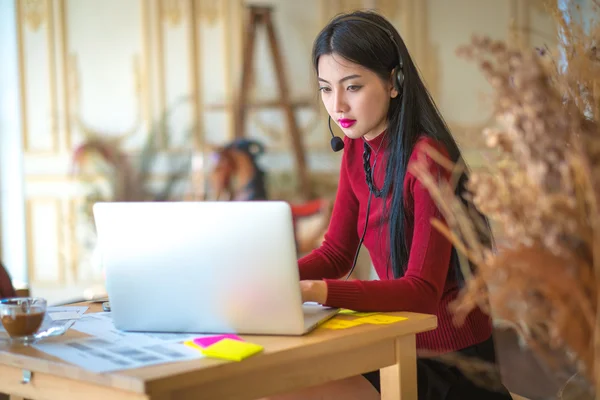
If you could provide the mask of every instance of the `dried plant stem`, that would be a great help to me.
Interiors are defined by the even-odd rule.
[[[593,393],[600,400],[600,243],[600,22],[596,17],[586,30],[575,16],[578,6],[568,3],[569,11],[559,10],[555,0],[547,4],[558,25],[560,52],[554,59],[550,47],[533,51],[508,47],[505,43],[487,38],[474,38],[471,45],[458,50],[464,57],[476,60],[495,93],[496,128],[483,131],[488,146],[497,150],[497,158],[486,169],[471,174],[464,194],[456,192],[457,183],[467,170],[461,160],[449,161],[435,149],[430,148],[408,168],[428,190],[443,216],[432,222],[433,227],[451,242],[462,257],[460,266],[474,267],[462,273],[469,278],[456,300],[450,305],[456,323],[462,323],[470,312],[477,307],[514,328],[529,347],[560,375],[579,378],[570,380],[570,385],[577,385],[578,393]],[[485,234],[488,221],[492,222],[501,245],[491,251]],[[433,161],[441,167],[434,173],[429,165]]]
[[[432,219],[431,222],[432,226],[445,236],[449,241],[456,244],[456,249],[466,255],[470,258],[476,258],[476,256],[471,253],[467,248],[460,240],[458,236],[452,232],[450,230],[443,222],[437,219]],[[468,275],[470,276],[470,272]]]

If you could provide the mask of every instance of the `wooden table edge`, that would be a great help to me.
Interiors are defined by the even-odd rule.
[[[312,345],[310,354],[304,347],[298,347],[275,353],[255,356],[238,363],[233,363],[226,361],[219,361],[209,370],[198,368],[179,373],[171,374],[145,380],[147,393],[167,391],[174,388],[181,389],[187,386],[197,385],[217,379],[223,379],[220,375],[225,368],[228,376],[238,376],[256,369],[266,369],[281,363],[281,359],[292,358],[299,360],[319,358],[331,352],[330,343],[325,342]],[[433,330],[437,328],[437,317],[431,315],[418,321],[420,326],[407,333],[384,335],[382,330],[375,330],[371,332],[361,332],[361,347],[374,345],[382,341],[395,341],[404,336],[410,336],[414,337],[419,333]],[[338,347],[336,353],[356,349],[355,337],[350,336],[336,339]],[[392,328],[393,324],[389,324],[386,328]],[[312,354],[316,350],[318,354]],[[418,314],[423,316],[426,314]]]
[[[69,380],[99,388],[121,390],[141,395],[184,388],[189,385],[190,377],[195,385],[208,382],[217,374],[222,373],[225,368],[230,370],[226,373],[236,376],[257,367],[267,368],[280,362],[280,358],[293,358],[301,355],[305,357],[306,350],[303,345],[272,353],[268,353],[251,358],[239,363],[216,360],[210,360],[215,363],[208,367],[200,365],[186,371],[178,371],[149,378],[135,374],[140,372],[159,368],[165,364],[135,369],[119,371],[108,373],[95,373],[77,366],[49,356],[48,359],[1,351],[2,358],[1,365],[48,376]],[[375,327],[368,331],[361,332],[358,337],[367,345],[371,343],[405,335],[401,333],[390,335],[389,331],[398,330],[397,324],[405,324],[401,330],[406,330],[406,324],[413,326],[406,335],[414,335],[418,333],[435,329],[437,325],[437,318],[433,315],[410,313],[401,313],[409,316],[409,320],[393,324]],[[311,357],[316,357],[320,354],[327,353],[328,342],[309,343],[312,351],[318,353]],[[354,346],[353,341],[357,339],[353,335],[335,339],[341,343],[341,350]],[[13,356],[8,360],[4,357],[8,354]],[[185,362],[184,363],[197,363],[198,361]],[[411,319],[411,314],[417,318]],[[177,363],[167,363],[172,365]]]

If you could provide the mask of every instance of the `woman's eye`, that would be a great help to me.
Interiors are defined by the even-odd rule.
[[[347,90],[352,91],[357,91],[362,87],[359,85],[351,85],[349,86],[348,86]]]
[[[318,89],[322,92],[330,92],[330,88],[328,87],[321,87]]]

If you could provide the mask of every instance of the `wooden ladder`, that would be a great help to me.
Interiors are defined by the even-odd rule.
[[[272,18],[272,7],[266,6],[252,6],[247,7],[249,13],[246,28],[243,55],[243,67],[240,90],[235,115],[235,138],[245,137],[245,125],[248,106],[247,100],[250,83],[252,81],[253,65],[257,29],[261,23],[266,27],[267,34],[279,88],[279,101],[276,105],[282,107],[285,113],[289,132],[291,136],[292,146],[295,159],[300,194],[304,197],[312,198],[311,186],[307,171],[304,149],[300,132],[290,97],[283,66],[282,58]]]

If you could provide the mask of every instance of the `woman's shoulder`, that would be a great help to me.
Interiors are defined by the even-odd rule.
[[[422,157],[426,157],[427,159],[431,159],[432,151],[439,153],[445,158],[449,158],[449,154],[447,149],[445,145],[436,139],[422,134],[415,144],[411,153],[410,160],[417,159]]]
[[[424,135],[422,135],[415,144],[411,153],[408,164],[405,183],[411,185],[411,182],[418,180],[411,168],[411,164],[420,163],[421,167],[425,166],[427,170],[434,175],[440,176],[444,176],[448,179],[451,174],[451,171],[447,169],[447,165],[451,163],[448,150],[444,144],[434,138]]]

